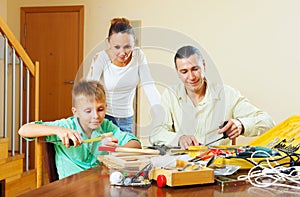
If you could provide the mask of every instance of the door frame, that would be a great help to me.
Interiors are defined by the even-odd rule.
[[[21,44],[24,48],[26,51],[25,39],[26,41],[26,23],[25,25],[26,19],[26,14],[29,13],[41,13],[62,12],[78,12],[79,14],[79,49],[78,60],[79,64],[78,67],[79,69],[81,65],[83,60],[84,54],[84,6],[82,5],[79,5],[75,6],[54,6],[32,7],[21,7],[20,9],[21,13],[20,26],[20,40]],[[30,157],[29,158],[29,169],[33,169],[35,165],[34,157],[35,159],[35,145],[34,143],[30,143],[29,152]],[[30,117],[35,117],[33,107],[35,106],[30,106]],[[25,93],[26,95],[26,83],[22,83],[24,84],[23,90],[23,94]],[[34,91],[32,84],[30,84],[30,91]],[[24,113],[23,117],[26,117]],[[32,121],[34,120],[29,120]],[[25,120],[24,123],[26,122]]]

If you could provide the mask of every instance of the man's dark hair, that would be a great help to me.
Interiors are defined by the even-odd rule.
[[[197,54],[198,58],[198,60],[203,60],[203,58],[201,54],[199,49],[195,47],[188,45],[189,46],[184,46],[177,50],[177,51],[174,58],[175,67],[177,70],[177,66],[176,61],[178,59],[188,58],[192,55]]]

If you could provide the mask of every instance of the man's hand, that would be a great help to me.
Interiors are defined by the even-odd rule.
[[[239,120],[235,119],[230,119],[226,125],[221,129],[220,129],[218,133],[220,134],[225,133],[227,134],[228,138],[232,140],[232,139],[236,138],[240,135],[241,135],[244,129],[243,125],[242,124]]]
[[[62,144],[64,144],[68,149],[70,146],[69,140],[71,139],[73,141],[74,147],[78,146],[82,144],[82,139],[80,135],[77,131],[71,129],[65,128],[60,128],[55,132],[57,133],[56,135],[62,140]]]
[[[182,149],[186,149],[190,146],[199,145],[199,143],[195,137],[196,136],[190,135],[184,135],[180,137],[179,140],[179,144]]]

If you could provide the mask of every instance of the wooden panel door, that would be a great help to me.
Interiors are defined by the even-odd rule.
[[[83,58],[83,6],[63,6],[61,7],[25,7],[21,8],[21,43],[33,61],[39,61],[40,69],[40,109],[39,107],[40,120],[46,121],[53,120],[72,115],[71,111],[72,101],[71,92],[76,75]],[[32,113],[29,116],[34,117]]]

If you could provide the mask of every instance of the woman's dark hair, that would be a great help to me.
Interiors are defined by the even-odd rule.
[[[113,18],[111,21],[111,25],[109,29],[108,40],[109,40],[111,35],[114,33],[127,33],[132,35],[135,36],[134,33],[132,26],[130,25],[130,21],[128,19],[124,18]]]
[[[203,58],[201,54],[199,49],[195,47],[191,46],[184,46],[177,50],[177,51],[174,57],[174,61],[176,69],[177,69],[176,60],[179,59],[188,58],[192,55],[197,54],[198,58],[198,60],[203,60]]]

